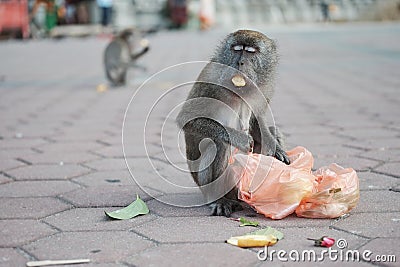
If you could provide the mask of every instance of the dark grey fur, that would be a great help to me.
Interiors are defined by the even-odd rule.
[[[288,164],[289,160],[282,146],[281,137],[277,128],[268,126],[267,120],[268,106],[273,93],[274,79],[278,59],[275,42],[259,32],[247,30],[240,30],[230,34],[225,38],[217,49],[209,64],[202,70],[185,103],[177,118],[178,126],[183,129],[185,136],[187,160],[196,162],[189,164],[193,179],[200,186],[210,183],[219,177],[226,169],[231,152],[231,145],[245,152],[250,152],[254,146],[254,152],[274,156],[278,159]],[[229,86],[233,71],[216,69],[213,62],[226,65],[240,71],[246,75],[247,84],[255,83],[261,91],[257,93],[250,85],[243,88],[227,88],[215,84],[205,83],[200,81],[219,81]],[[229,216],[233,212],[241,208],[237,198],[237,189],[230,192],[210,205],[213,215],[222,215]],[[239,115],[237,120],[219,107],[206,99],[202,102],[201,98],[206,98],[222,101]],[[237,51],[233,48],[237,45],[255,48],[256,52],[249,52],[245,50]],[[206,162],[216,146],[216,156],[209,167]],[[243,121],[248,128],[239,127],[236,121]],[[205,138],[209,138],[214,142],[213,147],[209,141],[200,143]],[[225,123],[234,120],[233,124]]]

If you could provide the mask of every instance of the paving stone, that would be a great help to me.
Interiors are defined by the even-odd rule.
[[[0,171],[3,171],[26,165],[26,164],[20,161],[13,159],[1,159],[0,162]]]
[[[341,229],[348,232],[367,237],[371,238],[382,237],[400,237],[400,212],[384,212],[380,213],[359,213],[353,214],[349,217],[344,220],[334,223],[334,228]]]
[[[59,196],[65,199],[72,203],[78,207],[120,207],[128,205],[136,199],[136,195],[138,194],[142,200],[147,200],[151,198],[138,187],[134,185],[102,185],[98,186],[91,186],[87,188],[77,190]],[[155,195],[160,194],[155,192],[154,192]]]
[[[293,143],[297,144],[301,144],[301,146],[307,147],[319,145],[342,145],[344,141],[345,140],[349,140],[348,138],[340,137],[336,136],[332,134],[319,134],[317,135],[312,134],[308,135],[291,135],[290,138],[290,142]]]
[[[3,159],[15,159],[23,157],[21,156],[32,155],[36,155],[40,153],[38,153],[29,148],[18,148],[14,149],[1,149],[0,152],[0,158]]]
[[[7,183],[13,181],[13,180],[0,174],[0,184]]]
[[[14,266],[24,266],[25,264],[28,260],[18,253],[15,249],[11,248],[0,248],[0,265],[1,267]]]
[[[400,164],[398,163],[386,163],[374,169],[376,172],[391,175],[396,177],[400,177],[400,170],[399,168]]]
[[[80,186],[69,181],[17,181],[9,183],[0,186],[0,197],[33,197],[54,196],[80,188]]]
[[[339,158],[352,156],[359,153],[360,150],[343,146],[337,145],[312,145],[307,147],[308,150],[312,153],[315,158],[320,158],[332,156],[330,157],[337,157]],[[298,144],[295,146],[300,145],[300,146],[303,144]],[[291,149],[291,147],[288,148]]]
[[[361,157],[369,158],[387,162],[389,161],[398,162],[400,161],[400,149],[386,149],[382,150],[373,150],[365,152],[360,153],[358,156]]]
[[[30,148],[37,147],[44,144],[47,144],[48,142],[41,138],[32,138],[27,139],[23,138],[14,138],[10,139],[0,139],[0,149],[5,149],[24,148]]]
[[[129,220],[114,220],[107,217],[104,212],[105,211],[109,212],[120,208],[78,208],[69,210],[47,217],[44,221],[64,231],[119,231],[129,229],[148,222],[157,218],[152,214],[153,210],[148,214],[144,216],[139,216]]]
[[[36,220],[1,220],[0,223],[1,234],[0,237],[0,247],[12,247],[19,246],[43,237],[48,236],[52,234],[57,232],[57,231],[46,225]],[[1,256],[0,258],[0,264],[1,262]]]
[[[398,136],[398,132],[391,130],[380,128],[377,132],[376,127],[374,128],[346,128],[342,130],[341,134],[354,138],[358,139],[359,138],[362,140],[366,138],[375,138],[373,139],[382,138],[394,138]]]
[[[371,172],[360,172],[362,173],[358,173],[358,176],[360,184],[360,190],[376,190],[389,189],[397,185],[400,181],[396,178],[381,174],[379,174]]]
[[[151,200],[146,203],[151,211],[155,213],[164,217],[188,217],[203,216],[207,216],[211,214],[211,212],[208,206],[195,207],[189,208],[178,207],[166,204],[161,202],[156,199],[152,200]]]
[[[373,253],[370,257],[371,261],[375,261],[379,260],[380,261],[375,263],[384,266],[398,266],[398,261],[400,257],[400,253],[398,247],[399,242],[400,238],[377,238],[370,241],[359,249],[361,251],[369,250]],[[389,255],[395,256],[396,260],[395,262],[387,256],[391,256]],[[386,256],[386,262],[381,262],[381,260],[385,259],[381,256]],[[377,259],[376,256],[382,257]]]
[[[231,220],[225,217],[208,216],[206,217],[174,217],[160,218],[143,225],[137,227],[133,229],[135,232],[163,243],[170,242],[219,242],[223,243],[229,236],[240,235],[250,231],[247,228],[238,226],[237,222]],[[197,227],[188,227],[191,225],[195,225]]]
[[[250,266],[254,266],[258,261],[256,253],[249,250],[237,248],[227,244],[222,244],[206,243],[204,244],[179,244],[163,245],[149,249],[133,257],[128,258],[125,261],[135,266],[183,266]]]
[[[40,260],[51,259],[51,260],[62,259],[88,258],[95,262],[101,263],[106,262],[110,263],[115,262],[155,245],[150,241],[146,240],[132,232],[120,231],[109,232],[99,231],[94,231],[92,232],[67,232],[59,233],[49,237],[41,239],[23,247],[26,250]]]
[[[87,166],[96,170],[101,171],[121,170],[127,169],[127,167],[124,159],[122,158],[109,158],[107,159],[101,159],[90,161],[85,163],[85,166]]]
[[[32,218],[42,218],[54,213],[62,211],[70,208],[71,206],[62,202],[55,198],[50,197],[34,198],[0,198],[0,202],[3,204],[0,207],[0,219],[9,219]]]
[[[45,164],[74,163],[85,163],[83,162],[94,160],[100,157],[86,152],[65,152],[61,150],[57,152],[47,152],[22,156],[22,159],[29,162],[33,164]]]
[[[43,152],[54,152],[58,153],[62,151],[65,153],[70,152],[76,153],[79,152],[85,152],[91,150],[97,149],[105,146],[95,141],[86,141],[84,142],[69,142],[61,143],[63,142],[52,143],[36,147],[39,150]]]
[[[376,190],[372,191],[360,191],[360,200],[353,212],[385,212],[398,211],[400,206],[400,193],[395,192],[387,190]]]
[[[67,179],[81,175],[89,173],[90,169],[83,167],[79,165],[71,164],[65,164],[63,165],[33,165],[21,167],[20,168],[7,171],[7,175],[8,174],[13,177],[17,180],[42,180],[46,179],[48,180]]]
[[[374,139],[369,139],[354,141],[351,146],[358,147],[364,149],[378,150],[379,149],[400,149],[400,144],[398,136],[397,138]]]
[[[380,162],[373,160],[361,158],[353,157],[344,157],[338,156],[340,157],[315,157],[314,160],[314,168],[318,169],[319,168],[323,166],[327,166],[331,164],[332,163],[336,163],[341,166],[345,168],[353,168],[354,170],[362,172],[363,171],[367,171],[381,164],[380,163]]]
[[[73,181],[75,181],[80,184],[86,185],[86,186],[109,185],[134,185],[135,183],[128,170],[117,170],[115,171],[101,171],[92,173],[74,178]]]

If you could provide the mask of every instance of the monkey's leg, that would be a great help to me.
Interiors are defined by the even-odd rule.
[[[209,138],[217,142],[223,142],[228,145],[231,145],[237,148],[246,153],[250,151],[253,145],[253,139],[250,135],[243,131],[239,131],[230,127],[224,126],[218,123],[211,119],[205,118],[201,118],[197,119],[194,119],[188,122],[184,125],[178,121],[179,126],[183,128],[184,131],[192,135],[204,138]]]
[[[197,182],[199,186],[205,185],[218,179],[223,183],[214,184],[219,188],[213,188],[207,187],[206,189],[202,189],[203,193],[207,199],[214,196],[213,194],[220,194],[221,190],[226,190],[228,187],[229,192],[223,197],[210,204],[211,212],[212,215],[229,217],[234,212],[243,209],[240,203],[237,199],[237,190],[233,181],[227,181],[223,179],[229,178],[229,176],[223,176],[228,163],[229,151],[229,146],[222,143],[218,143],[214,147],[210,145],[204,151],[205,154],[200,163],[200,170],[197,175]],[[210,160],[209,155],[216,155],[210,166]],[[217,154],[211,150],[217,148]]]

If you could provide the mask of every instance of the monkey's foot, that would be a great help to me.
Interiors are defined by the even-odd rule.
[[[209,205],[212,211],[211,215],[218,216],[223,216],[230,217],[230,216],[233,212],[243,210],[243,208],[239,202],[240,201],[224,198],[222,198]]]

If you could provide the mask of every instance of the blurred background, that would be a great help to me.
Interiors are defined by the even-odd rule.
[[[145,30],[184,29],[195,30],[200,29],[205,30],[213,27],[220,28],[237,28],[247,26],[258,27],[265,25],[309,23],[338,23],[360,21],[383,21],[400,19],[400,1],[396,0],[113,0],[5,0],[0,0],[0,39],[19,38],[38,38],[68,36],[72,35],[79,36],[118,31],[128,27],[134,27]]]

